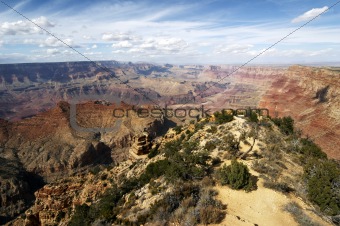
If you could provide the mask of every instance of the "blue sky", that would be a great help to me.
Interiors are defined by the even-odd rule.
[[[146,0],[138,1],[96,1],[84,0],[80,1],[60,0],[53,1],[33,0],[18,1],[0,0],[0,63],[37,62],[76,61],[86,59],[12,10],[5,6],[1,1],[5,2],[27,17],[59,38],[92,60],[109,60],[182,64],[229,64],[246,62],[315,16],[328,9],[329,10],[312,22],[253,61],[253,63],[274,63],[278,64],[294,63],[339,62],[340,52],[340,3],[333,8],[329,9],[336,1],[332,0],[236,0],[176,1],[150,1]]]

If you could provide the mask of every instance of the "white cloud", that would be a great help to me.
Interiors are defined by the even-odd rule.
[[[86,52],[83,54],[88,55],[92,55],[90,56],[95,55],[100,55],[103,53],[101,52]]]
[[[154,50],[165,53],[171,53],[178,52],[185,49],[188,45],[183,39],[172,37],[161,37],[157,38],[150,38],[145,40],[140,46],[141,49],[150,50]]]
[[[0,42],[0,48],[3,44],[3,41],[1,39]]]
[[[31,20],[36,24],[44,28],[50,28],[55,26],[55,24],[47,20],[47,18],[43,16],[40,17],[35,19]]]
[[[4,35],[15,35],[24,34],[22,35],[29,34],[42,34],[43,32],[39,27],[35,25],[28,21],[24,21],[21,20],[14,22],[5,22],[0,25],[0,32]],[[44,28],[50,28],[55,26],[52,22],[48,21],[46,17],[41,16],[41,17],[31,20],[35,23],[40,26]]]
[[[127,61],[131,59],[159,62],[178,63],[204,63],[211,62],[222,63],[247,61],[292,31],[292,24],[287,24],[284,18],[275,18],[271,21],[264,20],[252,23],[234,23],[228,19],[243,20],[242,15],[231,15],[235,18],[213,12],[209,13],[209,17],[199,14],[195,7],[202,9],[202,3],[193,4],[185,3],[179,6],[167,8],[161,7],[157,4],[150,4],[144,1],[119,1],[115,3],[105,2],[94,4],[78,13],[72,14],[62,12],[37,15],[34,21],[44,27],[53,27],[53,32],[73,47],[76,43],[84,48],[78,50],[89,55],[98,51],[102,51],[101,55],[93,55],[94,59],[102,55],[101,59],[113,59]],[[282,62],[304,59],[320,58],[321,61],[328,61],[334,59],[333,54],[339,57],[340,35],[340,29],[336,22],[340,18],[334,14],[327,25],[310,26],[295,33],[275,47],[279,49],[271,49],[260,57],[265,61],[275,60]],[[12,19],[0,20],[0,38],[8,47],[26,44],[25,48],[13,48],[13,51],[18,51],[27,55],[27,61],[32,61],[37,54],[41,54],[40,61],[68,60],[82,60],[82,56],[65,52],[66,46],[57,40],[48,36],[42,31],[28,22]],[[319,9],[313,9],[296,18],[292,22],[304,21],[315,15],[318,11],[328,9],[327,6]],[[10,15],[0,13],[0,18],[11,18]],[[329,55],[323,52],[328,48],[333,48]],[[49,20],[38,16],[47,14]],[[57,55],[49,55],[45,52],[49,49],[50,54],[54,53]],[[44,47],[44,49],[35,47],[34,45]],[[77,21],[77,23],[70,23],[70,21]],[[40,52],[31,52],[36,49]],[[79,33],[73,33],[76,29]],[[55,22],[58,26],[49,21]],[[59,54],[54,50],[59,50]]]
[[[273,48],[268,50],[264,53],[260,55],[262,56],[279,57],[287,57],[294,58],[298,57],[303,58],[313,57],[320,56],[326,56],[332,53],[333,49],[331,48],[323,49],[319,50],[315,50],[297,49],[281,50]],[[266,49],[263,49],[259,50],[254,50],[247,52],[253,56],[257,55],[263,52]]]
[[[199,46],[204,47],[211,46],[212,44],[213,43],[205,42],[201,42],[196,44]]]
[[[314,8],[297,17],[292,20],[292,23],[296,23],[308,21],[328,10],[328,8],[329,7],[325,6],[321,8]]]
[[[106,41],[126,41],[133,40],[134,38],[128,34],[126,33],[118,32],[120,33],[107,33],[102,35],[102,39]]]
[[[125,53],[125,51],[121,50],[115,50],[111,52],[115,54]]]
[[[59,50],[55,48],[51,49],[48,49],[46,50],[47,54],[51,55],[55,55],[61,53],[60,50]]]
[[[65,47],[67,46],[63,43],[65,43],[69,46],[76,47],[78,47],[74,45],[74,41],[72,39],[68,38],[67,38],[61,41],[64,41],[62,42],[57,39],[53,37],[49,37],[47,38],[41,43],[40,43],[39,47]]]
[[[143,49],[137,48],[132,48],[127,52],[134,53],[144,53],[145,51]]]
[[[86,35],[84,35],[81,37],[87,40],[93,39],[93,37]]]
[[[327,54],[333,51],[333,50],[332,48],[328,48],[326,49],[325,49],[317,51],[313,51],[309,53],[309,56],[317,56]]]
[[[254,45],[246,44],[231,44],[233,45],[224,46],[220,46],[217,50],[216,52],[219,53],[234,53],[232,54],[247,53],[253,46]]]
[[[117,48],[129,48],[133,46],[133,44],[128,41],[123,41],[116,43],[112,44],[112,47]]]
[[[31,39],[24,39],[23,43],[26,44],[36,44],[37,42],[37,40]]]

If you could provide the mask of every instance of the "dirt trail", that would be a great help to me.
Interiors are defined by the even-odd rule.
[[[294,226],[300,225],[296,222],[291,214],[283,210],[283,207],[290,202],[294,201],[296,202],[305,209],[308,206],[301,201],[301,200],[294,197],[290,197],[270,189],[263,187],[263,182],[261,178],[258,182],[258,189],[255,191],[247,193],[243,191],[232,190],[226,186],[218,186],[214,188],[219,192],[217,198],[222,201],[223,204],[227,205],[227,214],[224,220],[218,225],[231,226],[287,226],[285,225]],[[325,226],[328,225],[332,225],[325,222],[318,216],[311,212],[304,211],[313,221]]]

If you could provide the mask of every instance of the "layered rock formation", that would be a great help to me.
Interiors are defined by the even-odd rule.
[[[340,153],[337,148],[340,144],[340,85],[339,81],[340,77],[340,71],[329,68],[315,68],[300,66],[293,66],[288,69],[286,73],[273,79],[273,83],[263,96],[259,106],[268,108],[272,116],[291,116],[295,119],[298,128],[300,128],[305,136],[312,138],[331,158],[340,159]]]
[[[2,224],[16,216],[21,213],[32,205],[35,199],[34,194],[35,191],[40,188],[43,184],[42,178],[26,171],[20,162],[17,158],[16,153],[12,150],[1,150],[2,156],[0,159],[0,194],[1,192],[0,201],[0,224]]]
[[[1,121],[0,132],[1,175],[0,182],[0,189],[2,190],[0,216],[3,221],[17,215],[27,208],[34,199],[33,192],[42,184],[35,181],[34,177],[40,178],[47,182],[52,182],[58,179],[65,178],[85,167],[101,164],[116,164],[129,158],[129,149],[136,135],[146,131],[154,137],[166,129],[163,118],[139,117],[137,111],[131,106],[124,104],[104,104],[100,101],[76,104],[76,123],[81,128],[90,129],[84,131],[75,129],[70,123],[70,104],[66,102],[60,102],[52,109],[29,118],[14,122]],[[129,112],[129,116],[122,117],[120,127],[115,131],[90,131],[94,128],[103,129],[114,126],[118,118],[113,116],[113,110],[118,108],[122,111]]]
[[[172,107],[191,106],[204,106],[213,110],[228,108],[264,107],[269,109],[272,116],[292,115],[302,130],[307,134],[315,139],[317,143],[323,147],[330,157],[339,158],[332,148],[337,144],[339,116],[338,89],[339,70],[335,68],[318,68],[295,66],[289,68],[269,66],[248,66],[244,67],[234,66],[207,66],[191,65],[185,66],[121,63],[113,61],[107,62],[98,62],[99,66],[88,62],[31,64],[0,65],[0,118],[6,118],[10,120],[17,120],[31,116],[49,109],[62,100],[69,101],[80,95],[108,95],[120,99],[127,103],[136,105],[147,104]],[[130,136],[125,136],[123,143],[132,140]],[[6,136],[7,132],[2,130],[0,137]],[[0,122],[0,126],[6,122]]]

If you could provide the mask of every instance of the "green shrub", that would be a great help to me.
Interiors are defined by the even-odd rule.
[[[220,181],[222,185],[229,185],[233,189],[249,189],[249,186],[252,185],[251,175],[247,166],[240,162],[234,159],[231,164],[232,165],[226,166],[227,165],[222,166],[220,170],[218,172],[218,176]]]
[[[275,125],[277,125],[283,134],[288,135],[293,134],[294,132],[294,121],[289,115],[288,117],[278,118],[273,118],[272,121],[273,121]]]
[[[207,132],[214,134],[217,132],[217,127],[215,126],[210,126],[212,127],[208,129]]]
[[[304,168],[304,175],[307,180],[307,191],[309,199],[320,207],[320,210],[329,215],[336,215],[340,214],[340,187],[340,168],[338,164],[330,160],[320,160],[313,158],[315,159],[309,159],[307,163]]]
[[[154,147],[156,148],[152,148],[149,153],[148,156],[149,160],[150,159],[154,157],[159,153],[158,148],[159,147]]]
[[[98,165],[96,166],[91,168],[89,172],[94,175],[97,175],[101,170],[100,166]]]
[[[211,159],[213,160],[211,162],[212,166],[215,166],[221,163],[222,161],[219,157],[215,157]]]
[[[290,187],[285,183],[276,182],[268,181],[264,181],[263,186],[267,188],[271,189],[284,193],[289,193],[293,191],[295,190]]]
[[[229,122],[233,120],[233,114],[229,114],[224,110],[220,111],[222,112],[215,112],[214,114],[215,120],[217,124],[221,124]]]
[[[172,129],[177,133],[175,134],[178,134],[182,132],[182,126],[178,125],[180,126],[176,126]]]
[[[210,224],[216,224],[221,222],[225,216],[224,207],[221,202],[214,199],[214,198],[217,194],[217,192],[216,191],[211,189],[203,188],[200,193],[200,197],[196,207],[196,211],[199,212],[199,221],[200,223],[205,225]]]
[[[225,146],[226,150],[232,152],[232,154],[237,154],[234,152],[238,151],[239,143],[239,141],[237,140],[233,134],[229,133],[227,135],[223,137],[223,142]]]
[[[182,142],[179,138],[178,140],[173,140],[166,143],[165,143],[163,151],[164,151],[166,157],[168,158],[172,156],[180,150],[182,146]]]
[[[165,173],[168,169],[170,165],[170,163],[168,160],[164,159],[165,160],[160,160],[156,162],[152,163],[149,164],[146,168],[145,172],[140,176],[139,180],[142,184],[146,184],[149,183],[150,180],[154,178],[155,179],[159,177]]]
[[[74,213],[69,223],[70,226],[75,226],[82,225],[86,226],[91,225],[92,219],[89,218],[89,214],[90,207],[85,204],[81,205],[77,205],[75,208]]]
[[[307,215],[302,211],[300,206],[296,203],[295,202],[291,202],[284,206],[284,210],[290,213],[294,218],[299,225],[304,226],[320,226],[319,224],[315,222]]]
[[[108,177],[109,176],[105,173],[101,175],[100,179],[102,180],[106,180]]]
[[[300,138],[301,146],[299,152],[303,154],[303,158],[309,157],[313,157],[323,159],[327,159],[327,155],[323,152],[322,152],[321,148],[314,143],[314,142],[307,138],[302,138],[301,140]]]
[[[186,141],[188,142],[183,142],[182,146],[183,146],[184,153],[189,154],[193,152],[195,150],[197,150],[198,146],[198,142],[190,141]]]
[[[248,118],[250,122],[253,122],[258,123],[259,119],[258,121],[258,116],[256,112],[255,112],[250,109],[249,108],[249,113]]]
[[[216,146],[214,142],[210,141],[206,142],[206,143],[204,148],[208,151],[210,152],[216,148]]]
[[[151,224],[154,225],[162,224],[190,225],[218,223],[222,221],[225,215],[224,207],[220,201],[215,200],[216,192],[212,190],[201,188],[200,184],[190,183],[181,183],[176,186],[174,191],[165,195],[164,198],[155,203],[151,208],[149,214],[153,221]]]
[[[195,124],[195,132],[197,132],[199,130],[203,129],[206,124],[207,124],[206,120],[203,120]]]

